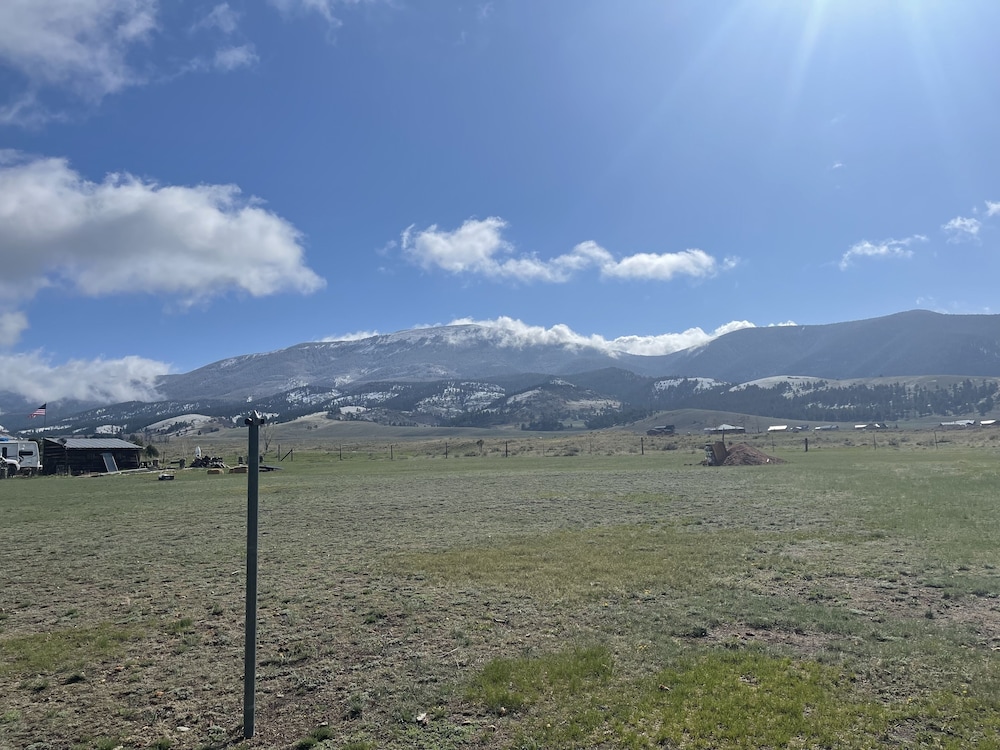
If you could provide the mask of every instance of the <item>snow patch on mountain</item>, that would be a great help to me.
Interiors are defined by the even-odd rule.
[[[789,397],[814,388],[817,383],[829,383],[829,379],[807,376],[773,376],[750,381],[733,386],[729,390],[733,392],[740,391],[752,386],[764,389],[775,388],[788,386],[788,390],[785,395]]]
[[[653,387],[655,391],[662,391],[683,385],[694,385],[693,390],[697,391],[710,390],[726,384],[710,378],[693,377],[691,378],[675,378],[660,380],[654,383]]]
[[[168,430],[180,423],[189,424],[193,426],[197,426],[214,421],[213,417],[208,416],[201,414],[182,414],[147,425],[146,429],[152,431],[157,431]]]

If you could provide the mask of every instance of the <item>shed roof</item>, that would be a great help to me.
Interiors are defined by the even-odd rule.
[[[141,447],[124,440],[117,438],[45,438],[45,443],[55,443],[68,449],[80,449],[117,450],[128,449],[141,450]]]

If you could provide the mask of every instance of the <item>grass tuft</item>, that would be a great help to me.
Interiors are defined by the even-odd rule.
[[[324,725],[314,729],[305,737],[298,740],[293,746],[298,750],[307,750],[318,745],[324,741],[333,737],[333,733],[329,726]]]
[[[186,617],[166,624],[164,628],[167,633],[171,635],[180,635],[192,632],[194,623],[192,618]]]

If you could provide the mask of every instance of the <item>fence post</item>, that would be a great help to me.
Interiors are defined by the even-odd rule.
[[[249,428],[247,531],[247,564],[244,669],[244,738],[249,739],[253,738],[255,727],[255,683],[256,661],[257,596],[259,461],[259,427],[266,419],[258,412],[254,411],[244,422]]]

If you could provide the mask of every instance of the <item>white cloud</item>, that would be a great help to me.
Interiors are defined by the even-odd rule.
[[[99,183],[87,181],[60,158],[27,158],[9,151],[0,153],[0,254],[5,270],[0,279],[0,300],[9,304],[29,299],[45,286],[62,285],[88,297],[141,293],[168,295],[187,305],[235,290],[259,297],[286,291],[308,294],[326,283],[305,264],[300,232],[285,220],[242,196],[234,185],[162,186],[125,174],[111,174]]]
[[[644,278],[660,280],[669,280],[678,275],[697,277],[711,276],[717,271],[716,259],[699,249],[692,249],[677,253],[659,254],[639,253],[602,266],[601,271],[603,275],[619,278]]]
[[[127,62],[130,50],[147,42],[156,28],[156,0],[4,0],[0,5],[0,61],[20,72],[34,87],[51,85],[69,89],[88,99],[98,99],[137,82],[140,78]]]
[[[942,225],[942,229],[948,236],[948,242],[954,243],[958,243],[978,240],[979,232],[981,228],[981,223],[977,218],[957,217]]]
[[[894,239],[889,239],[876,243],[865,240],[854,245],[844,254],[839,264],[840,269],[844,270],[849,267],[855,258],[868,257],[910,258],[913,253],[908,247],[915,242],[926,242],[928,237],[921,235],[913,235],[913,236],[898,240]]]
[[[258,59],[253,45],[249,44],[239,46],[227,47],[217,50],[215,54],[213,67],[224,72],[228,72],[243,67],[249,67],[256,63]]]
[[[133,400],[153,401],[162,398],[155,390],[156,379],[170,372],[169,364],[134,356],[113,360],[72,360],[62,364],[52,364],[42,353],[0,355],[0,376],[5,384],[5,389],[18,394],[31,401],[52,402],[64,399],[76,399],[106,403],[116,403]]]
[[[401,233],[401,246],[409,258],[425,269],[436,267],[454,273],[473,272],[500,275],[501,264],[496,260],[495,256],[512,252],[513,248],[501,238],[501,230],[508,225],[499,217],[491,217],[484,220],[468,220],[458,229],[452,232],[440,231],[436,225],[415,233],[412,225]]]
[[[987,216],[991,217],[995,215],[1000,215],[1000,201],[996,202],[990,201],[985,201],[987,208]]]
[[[662,355],[685,349],[704,345],[724,334],[737,330],[757,327],[752,323],[745,321],[732,321],[710,332],[706,332],[699,327],[691,328],[679,333],[671,333],[645,337],[633,336],[619,337],[610,342],[614,348],[636,355]]]
[[[610,252],[593,241],[581,242],[568,253],[544,261],[531,254],[517,254],[515,248],[501,236],[508,223],[498,217],[490,217],[482,220],[469,219],[454,231],[440,230],[436,224],[417,232],[412,225],[402,232],[400,245],[407,258],[425,270],[439,269],[456,274],[476,274],[492,278],[506,278],[523,281],[567,282],[576,274],[589,268],[596,268],[602,276],[623,279],[650,279],[664,281],[682,275],[696,278],[713,276],[721,270],[729,270],[738,263],[738,259],[728,258],[720,265],[716,259],[698,248],[675,253],[639,253],[616,260]]]
[[[476,325],[489,329],[496,339],[498,345],[515,347],[533,344],[541,344],[596,348],[606,350],[611,350],[609,342],[601,336],[595,335],[586,336],[577,333],[564,324],[558,324],[550,328],[530,325],[504,315],[494,320],[476,320],[469,318],[456,319],[448,325]]]
[[[651,336],[631,335],[610,339],[595,334],[589,335],[579,334],[564,324],[557,324],[549,328],[527,324],[511,317],[503,316],[493,320],[478,320],[471,318],[456,319],[447,324],[452,326],[465,325],[482,326],[490,331],[497,346],[517,347],[534,344],[540,344],[597,349],[611,354],[622,353],[650,356],[667,354],[687,348],[703,345],[720,336],[739,329],[756,327],[753,323],[746,321],[732,321],[708,333],[699,327],[691,328],[679,333],[669,333]],[[352,334],[327,337],[323,341],[354,341],[381,335],[377,332],[360,332]],[[429,325],[417,325],[415,329],[437,327]],[[781,323],[780,325],[796,325],[793,323]]]

